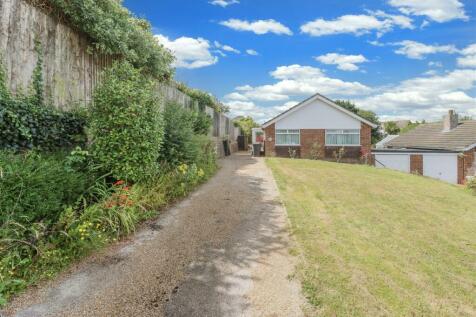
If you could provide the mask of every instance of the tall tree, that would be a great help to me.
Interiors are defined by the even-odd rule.
[[[397,135],[400,133],[400,129],[397,125],[395,121],[389,121],[384,123],[384,129],[387,134],[392,135]]]
[[[241,117],[234,119],[234,124],[242,130],[243,135],[245,135],[250,142],[251,140],[251,134],[252,128],[253,128],[261,126],[256,122],[254,121],[252,117],[248,116],[244,117]]]

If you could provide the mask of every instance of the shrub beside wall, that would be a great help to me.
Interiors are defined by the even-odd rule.
[[[91,108],[90,115],[91,145],[91,153],[98,164],[102,165],[103,169],[111,172],[114,178],[136,182],[152,176],[157,172],[159,155],[163,136],[162,117],[161,113],[162,101],[155,96],[153,82],[143,75],[128,62],[115,63],[105,74],[103,82],[97,89],[94,96],[94,103]]]

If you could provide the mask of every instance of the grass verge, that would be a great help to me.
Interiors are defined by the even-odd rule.
[[[302,282],[303,292],[320,316],[476,316],[476,198],[467,189],[428,178],[365,166],[316,161],[269,158],[267,162],[277,182],[292,225],[292,232],[298,242],[302,260],[298,268],[298,274]]]

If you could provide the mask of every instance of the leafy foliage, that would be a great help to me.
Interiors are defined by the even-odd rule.
[[[385,132],[390,135],[397,135],[400,133],[400,129],[397,125],[395,121],[387,121],[389,122],[385,122],[384,127]]]
[[[380,122],[376,114],[372,111],[360,109],[353,103],[351,101],[339,100],[335,100],[334,102],[338,105],[350,111],[371,122],[377,125],[377,127],[376,128],[372,128],[371,136],[373,145],[382,139],[382,136],[379,130]]]
[[[165,123],[164,130],[164,137],[162,149],[160,155],[160,161],[173,165],[177,165],[181,163],[192,163],[197,156],[197,149],[192,139],[194,132],[194,118],[193,113],[177,104],[173,103],[168,103],[164,110],[164,119]]]
[[[140,68],[155,78],[169,80],[173,74],[170,66],[173,58],[170,52],[157,43],[151,31],[151,26],[146,20],[135,18],[119,1],[113,0],[29,0],[39,6],[49,5],[56,15],[65,18],[72,26],[88,35],[93,40],[93,48],[99,52],[124,58],[137,68]]]
[[[476,194],[476,176],[471,178],[470,178],[466,184],[467,188],[471,190],[475,196]]]
[[[255,128],[260,126],[258,123],[254,121],[252,117],[248,116],[244,117],[234,118],[234,125],[240,128],[242,132],[249,140],[251,143],[252,128]]]
[[[92,140],[91,153],[96,162],[101,165],[105,171],[110,171],[113,177],[135,182],[143,180],[155,174],[158,167],[157,161],[159,157],[163,134],[162,119],[160,111],[162,101],[155,96],[153,82],[145,77],[128,62],[116,62],[105,74],[102,84],[96,90],[94,96],[94,103],[91,108],[90,123]]]
[[[71,170],[67,171],[67,167],[64,154],[41,154],[33,152],[28,152],[24,154],[15,154],[11,152],[0,151],[0,172],[1,176],[0,187],[0,225],[8,221],[15,221],[19,223],[42,222],[50,223],[56,221],[64,206],[73,204],[94,182],[95,177],[86,173]]]
[[[213,123],[211,117],[203,111],[194,111],[193,113],[192,111],[193,121],[193,130],[195,134],[200,135],[208,135],[210,131],[211,127]]]
[[[179,83],[176,88],[198,102],[199,110],[204,112],[205,107],[209,107],[213,109],[217,112],[227,112],[228,108],[222,104],[214,97],[210,94],[199,90],[190,88],[183,83]]]

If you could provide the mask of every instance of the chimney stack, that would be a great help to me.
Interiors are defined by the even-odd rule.
[[[453,109],[449,110],[447,115],[444,116],[443,121],[443,132],[447,132],[450,131],[458,126],[458,115]]]

